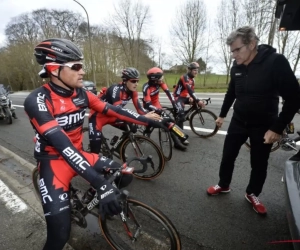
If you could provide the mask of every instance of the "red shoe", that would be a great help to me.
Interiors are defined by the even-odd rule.
[[[229,193],[231,191],[229,187],[227,188],[223,188],[218,185],[214,185],[216,186],[212,186],[207,189],[207,194],[210,195],[218,195],[220,193]]]
[[[266,215],[267,211],[265,207],[254,194],[249,194],[251,195],[246,194],[245,196],[246,200],[250,202],[252,205],[255,212],[261,215]]]

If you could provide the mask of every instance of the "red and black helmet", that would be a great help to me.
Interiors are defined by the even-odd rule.
[[[147,73],[147,78],[151,81],[157,81],[162,79],[163,73],[162,69],[161,69],[157,67],[152,67],[154,68],[149,69]]]
[[[193,62],[188,65],[188,69],[191,70],[198,69],[199,68],[199,64],[197,62]]]
[[[52,38],[43,41],[36,46],[34,55],[35,55],[37,62],[41,65],[43,65],[47,63],[57,63],[62,64],[73,61],[78,61],[83,60],[83,55],[79,48],[72,42],[66,39],[56,38]]]

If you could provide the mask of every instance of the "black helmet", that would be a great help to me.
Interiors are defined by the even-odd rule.
[[[188,69],[191,70],[198,69],[199,68],[199,64],[197,62],[193,62],[188,65]]]
[[[139,79],[140,75],[139,71],[137,69],[130,67],[129,68],[123,69],[121,78],[125,81],[131,79]]]
[[[36,46],[34,55],[35,55],[37,62],[41,65],[43,65],[47,63],[57,63],[61,64],[66,63],[72,61],[76,61],[83,60],[83,55],[79,48],[72,42],[68,40],[59,38],[52,38],[43,41]]]
[[[163,75],[163,71],[159,68],[158,67],[154,67],[150,69],[149,69],[147,73],[147,78],[152,81],[156,81],[161,80]]]

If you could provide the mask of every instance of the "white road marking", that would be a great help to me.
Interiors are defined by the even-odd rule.
[[[8,209],[12,211],[13,214],[26,211],[27,209],[27,205],[17,196],[0,180],[0,199],[5,205]]]
[[[210,132],[212,132],[212,130],[199,128],[196,128],[197,131]],[[216,133],[222,135],[226,135],[227,133],[227,131],[224,131],[220,130]],[[190,130],[192,129],[188,126],[184,126],[184,129]],[[18,105],[14,105],[12,106],[24,108],[24,106]],[[88,117],[89,115],[89,113],[87,113],[84,115]]]

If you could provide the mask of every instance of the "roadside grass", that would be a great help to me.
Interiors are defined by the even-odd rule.
[[[227,90],[228,85],[226,83],[226,75],[220,75],[212,74],[207,76],[205,84],[204,83],[204,75],[199,74],[195,79],[195,92],[208,92],[221,93],[225,93]],[[177,84],[177,83],[180,78],[181,74],[164,73],[164,80],[165,82],[168,86],[171,91],[173,90],[173,85]],[[142,75],[140,79],[138,87],[138,91],[142,91],[142,87],[145,82],[147,82],[147,79],[146,75]]]

